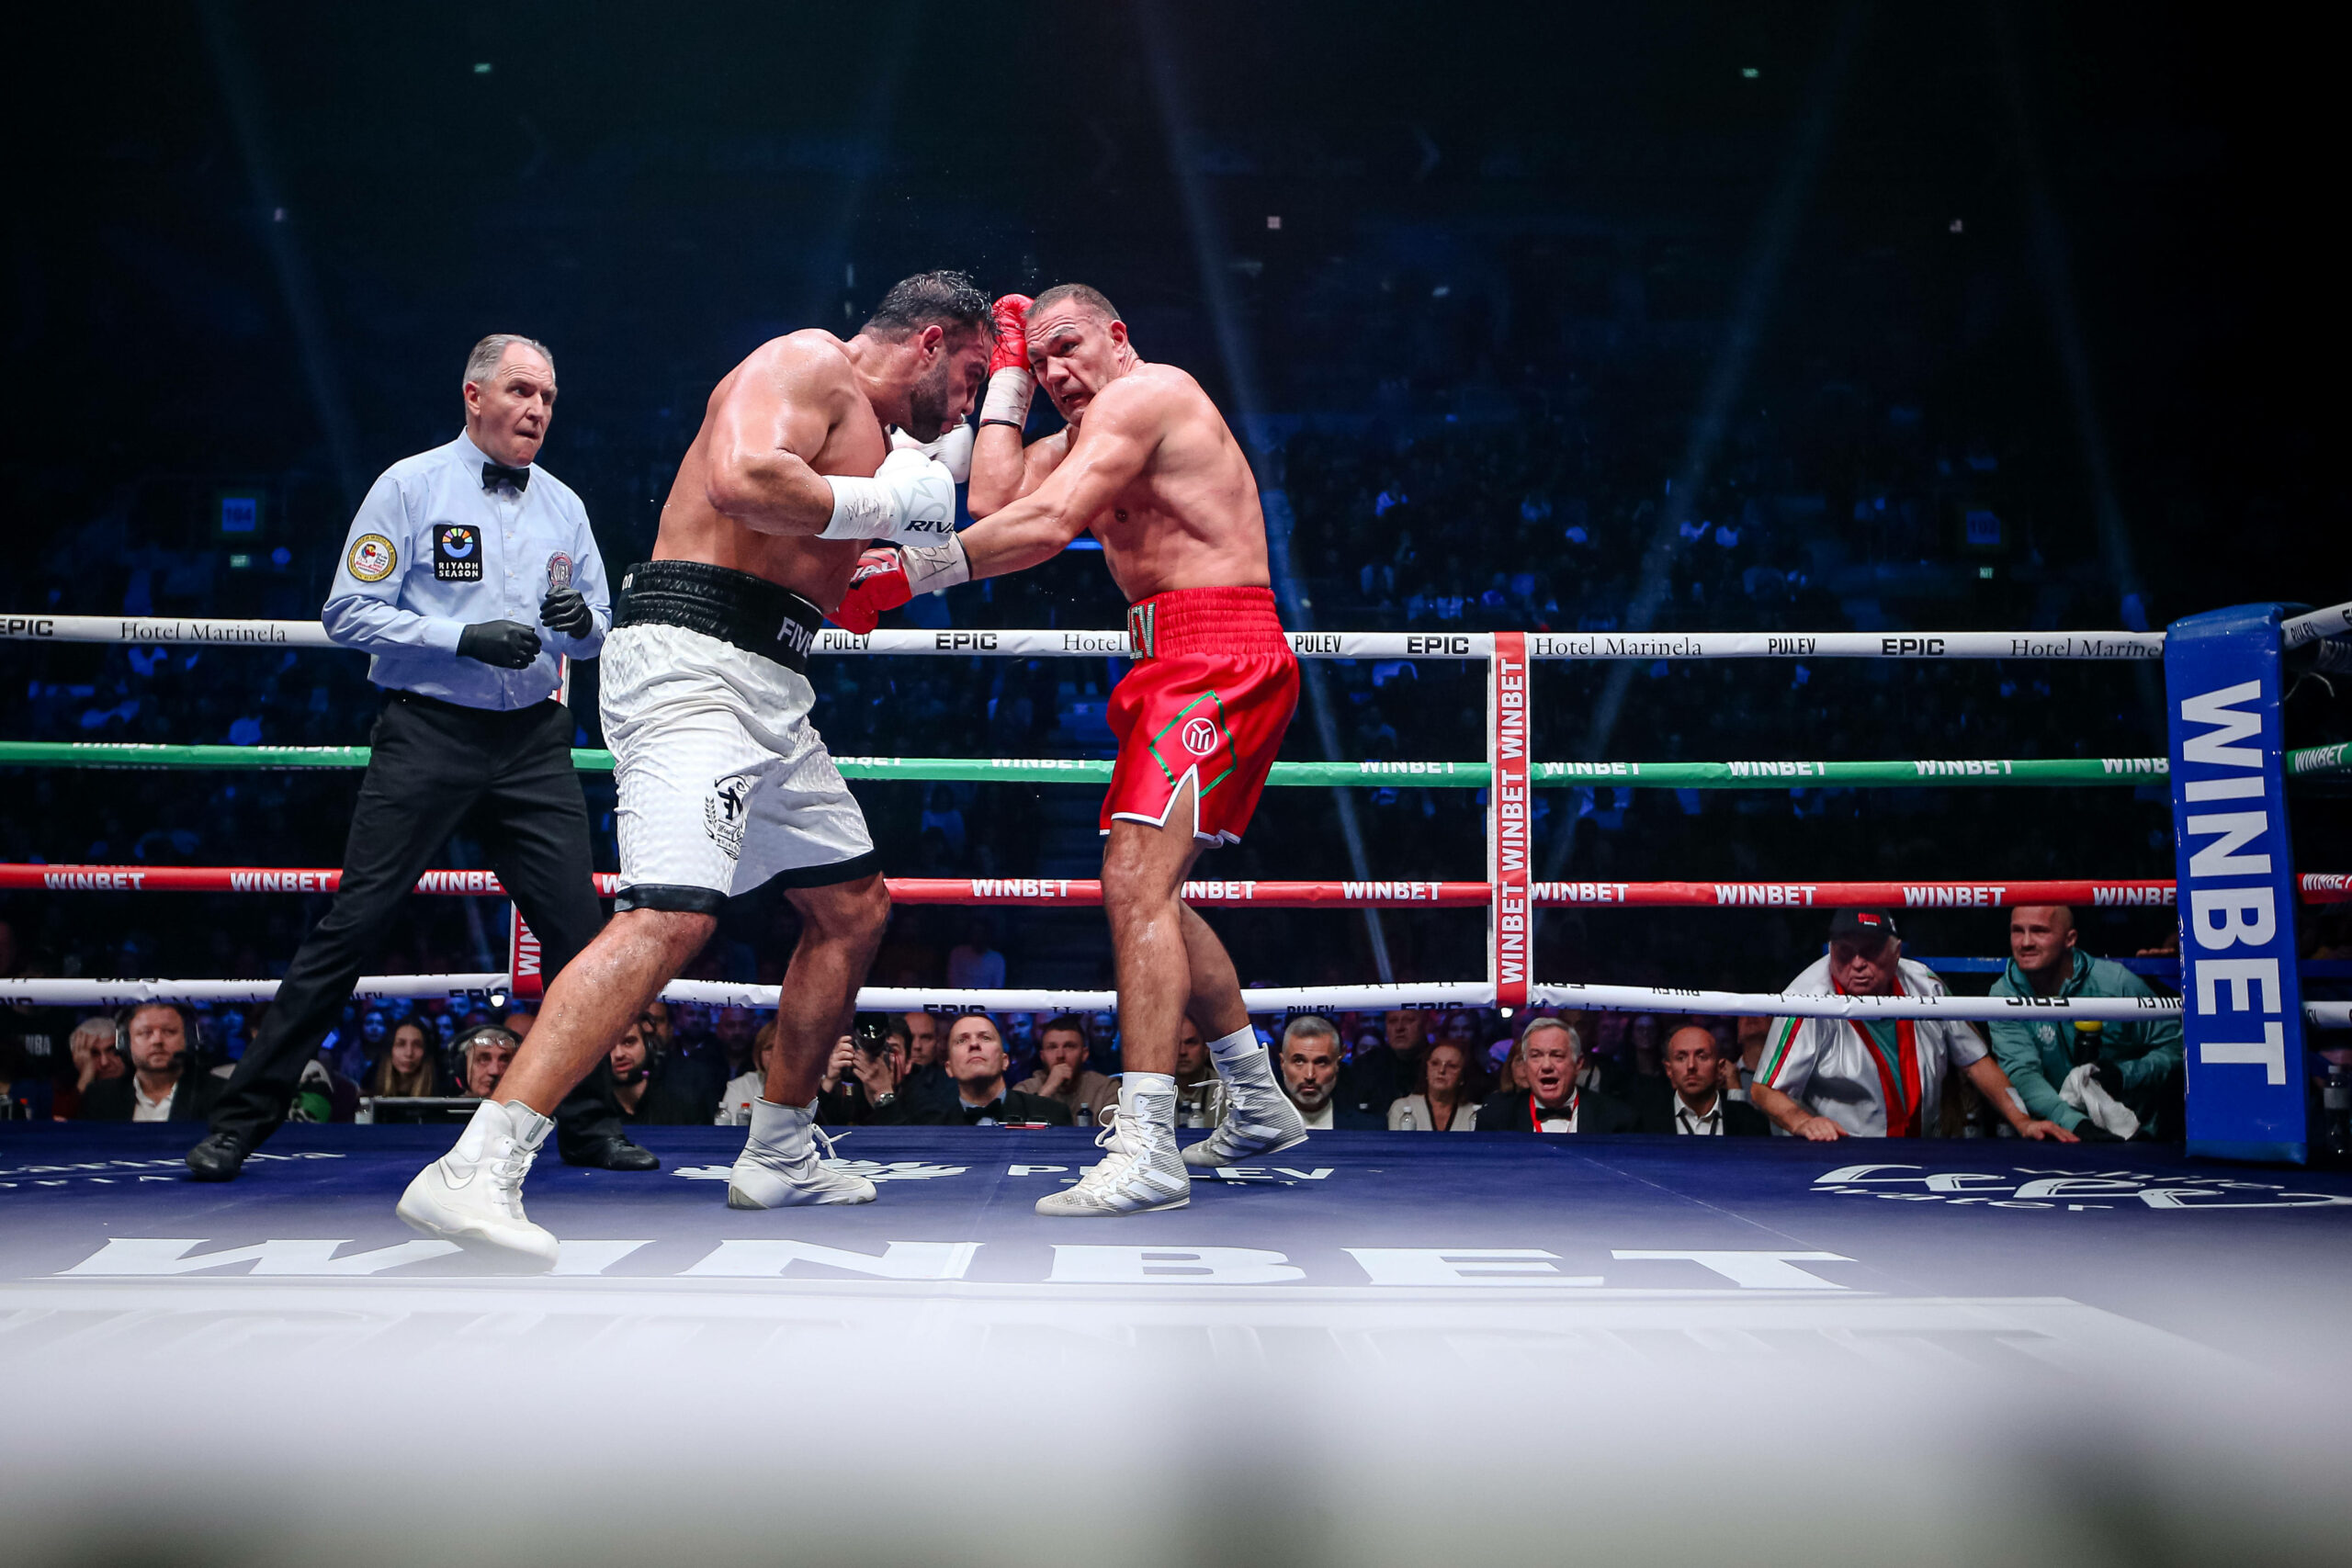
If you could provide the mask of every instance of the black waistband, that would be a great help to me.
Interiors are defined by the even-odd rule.
[[[401,688],[385,688],[388,701],[408,706],[483,722],[537,721],[562,705],[554,696],[519,709],[492,709],[455,703]]]
[[[614,626],[666,625],[700,632],[805,674],[808,655],[822,620],[822,612],[798,593],[756,576],[703,562],[667,560],[633,565],[622,577]]]

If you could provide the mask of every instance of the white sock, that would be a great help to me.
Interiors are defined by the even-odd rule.
[[[1262,1051],[1253,1028],[1246,1022],[1241,1028],[1228,1034],[1209,1042],[1207,1047],[1213,1058],[1221,1066],[1228,1060]]]
[[[1120,1079],[1118,1092],[1121,1113],[1153,1137],[1173,1140],[1176,1086],[1172,1074],[1127,1072]]]
[[[1241,1029],[1209,1043],[1208,1049],[1219,1076],[1230,1086],[1257,1088],[1272,1086],[1271,1054],[1259,1043],[1254,1029],[1246,1024]]]

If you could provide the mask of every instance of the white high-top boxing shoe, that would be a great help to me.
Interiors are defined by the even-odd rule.
[[[486,1100],[480,1104],[451,1152],[429,1165],[413,1179],[395,1208],[398,1217],[418,1233],[454,1243],[523,1272],[544,1272],[558,1259],[558,1238],[526,1216],[521,1199],[521,1185],[553,1122],[520,1102],[501,1103]]]
[[[731,1210],[763,1210],[791,1206],[870,1202],[876,1197],[875,1185],[864,1177],[828,1168],[818,1152],[817,1142],[826,1136],[814,1126],[815,1100],[806,1107],[781,1106],[762,1098],[752,1101],[749,1138],[730,1174],[727,1202]],[[827,1156],[831,1154],[831,1139],[825,1139]]]
[[[1232,1059],[1216,1062],[1227,1090],[1227,1114],[1207,1138],[1191,1145],[1182,1153],[1184,1165],[1194,1169],[1210,1169],[1291,1148],[1308,1137],[1303,1116],[1276,1082],[1268,1051],[1261,1047]]]
[[[1095,1145],[1107,1151],[1105,1159],[1088,1169],[1073,1186],[1038,1200],[1035,1209],[1040,1215],[1060,1217],[1102,1217],[1178,1208],[1189,1204],[1190,1179],[1175,1145],[1173,1121],[1175,1099],[1172,1078],[1167,1075],[1128,1075],[1121,1079],[1118,1102]],[[1156,1084],[1137,1084],[1137,1077],[1157,1078]]]

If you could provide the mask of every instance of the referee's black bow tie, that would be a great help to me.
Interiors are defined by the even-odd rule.
[[[486,461],[482,468],[482,485],[486,491],[495,490],[501,483],[511,485],[519,494],[526,490],[531,471],[528,467],[512,468],[492,461]]]

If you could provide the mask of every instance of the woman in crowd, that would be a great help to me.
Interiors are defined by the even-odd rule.
[[[1416,1092],[1394,1100],[1386,1111],[1389,1130],[1474,1131],[1476,1107],[1484,1097],[1471,1078],[1470,1057],[1466,1048],[1450,1039],[1441,1039],[1424,1055]]]
[[[404,1019],[393,1027],[381,1055],[367,1077],[367,1093],[373,1097],[421,1098],[434,1096],[441,1092],[434,1065],[434,1050],[425,1025],[413,1019]]]

